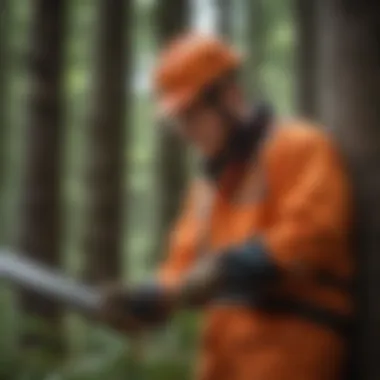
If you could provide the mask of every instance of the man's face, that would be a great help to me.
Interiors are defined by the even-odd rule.
[[[225,145],[228,133],[228,129],[226,123],[218,111],[212,107],[198,104],[191,107],[177,116],[174,123],[176,133],[177,133],[197,149],[199,153],[206,157],[213,157],[221,151]]]

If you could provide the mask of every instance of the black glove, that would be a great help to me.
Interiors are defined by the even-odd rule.
[[[139,286],[131,292],[128,302],[128,311],[137,319],[148,325],[153,325],[165,321],[170,311],[170,305],[168,302],[168,293],[162,286],[154,282],[149,284],[144,284]]]
[[[168,303],[166,291],[158,284],[154,283],[140,285],[132,289],[117,285],[105,288],[103,292],[103,304],[101,309],[100,318],[103,322],[120,331],[131,333],[154,326],[165,321],[169,313],[170,308]]]
[[[272,259],[265,245],[259,240],[253,240],[229,249],[220,255],[220,262],[219,262],[222,280],[221,287],[215,300],[227,299],[239,299],[254,298],[261,289],[265,288],[265,285],[270,284],[277,280],[280,275],[279,269]]]

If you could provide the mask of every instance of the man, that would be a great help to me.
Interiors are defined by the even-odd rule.
[[[346,330],[353,311],[349,287],[353,268],[349,249],[351,201],[349,185],[340,158],[328,137],[319,129],[302,120],[283,121],[273,116],[268,108],[249,104],[245,99],[238,77],[241,59],[230,47],[211,37],[187,35],[173,42],[163,53],[156,70],[155,83],[159,109],[174,132],[197,148],[204,161],[201,175],[191,185],[181,214],[171,236],[168,257],[162,266],[153,285],[135,290],[131,296],[132,316],[136,322],[145,325],[164,317],[184,299],[190,304],[205,308],[205,328],[200,355],[199,380],[321,380],[338,379],[345,354]]]

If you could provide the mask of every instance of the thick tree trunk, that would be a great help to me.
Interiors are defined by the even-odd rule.
[[[358,279],[359,321],[357,335],[357,351],[353,359],[358,365],[355,379],[366,380],[376,380],[380,378],[380,304],[379,300],[380,280],[380,157],[380,55],[379,50],[380,28],[380,3],[358,2],[339,0],[321,0],[319,4],[320,14],[320,29],[322,33],[322,48],[320,58],[321,66],[322,104],[321,113],[325,123],[335,135],[345,153],[352,172],[356,193],[358,211],[356,221],[358,226],[356,240],[356,251],[358,259]]]
[[[85,212],[86,222],[84,228],[85,274],[86,279],[93,282],[116,280],[121,275],[122,261],[122,239],[123,211],[125,198],[123,189],[125,176],[124,165],[126,134],[125,117],[127,113],[129,85],[126,83],[129,78],[129,65],[127,57],[129,53],[128,22],[130,2],[115,0],[101,0],[99,4],[98,36],[96,40],[95,67],[92,104],[87,133],[88,143],[88,149],[86,153],[86,207]]]
[[[159,196],[158,202],[160,207],[159,215],[158,244],[156,255],[160,253],[163,247],[163,241],[172,222],[177,214],[180,201],[188,176],[188,160],[187,151],[183,144],[167,129],[163,126],[159,133],[159,141],[157,165]],[[157,33],[159,46],[160,48],[173,38],[188,28],[190,13],[190,4],[189,0],[167,0],[157,2],[156,17],[157,15]]]
[[[32,4],[33,18],[33,23],[31,32],[29,68],[31,84],[31,92],[29,98],[29,110],[26,120],[27,124],[25,137],[26,147],[24,171],[21,200],[21,212],[18,245],[20,250],[33,257],[52,266],[57,266],[61,260],[59,255],[61,238],[60,190],[62,134],[62,74],[65,0],[33,0]],[[53,328],[59,320],[61,315],[59,306],[39,297],[24,294],[22,298],[22,305],[27,313],[44,318],[45,324]],[[40,345],[40,337],[32,334],[25,337],[26,345]],[[48,350],[60,349],[59,342],[48,342]]]
[[[297,59],[296,59],[298,75],[298,88],[297,99],[298,111],[305,116],[315,118],[317,115],[317,110],[318,106],[317,101],[318,86],[317,59],[318,42],[317,17],[316,13],[317,2],[313,0],[306,1],[302,0],[296,0],[294,8],[294,13],[296,25],[297,39]]]

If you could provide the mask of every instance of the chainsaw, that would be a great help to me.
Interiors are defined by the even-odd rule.
[[[92,315],[96,314],[100,309],[102,302],[101,295],[97,287],[84,284],[58,271],[52,269],[26,256],[14,253],[9,250],[3,249],[0,252],[0,279],[8,282],[28,291],[59,302],[82,313]]]
[[[128,288],[123,294],[123,289],[118,289],[117,305],[110,304],[109,298],[115,299],[106,292],[102,286],[90,285],[75,279],[62,272],[51,268],[25,255],[19,254],[8,249],[0,249],[0,280],[4,280],[17,287],[63,305],[88,317],[108,324],[115,327],[106,316],[114,310],[118,310],[118,318],[129,318],[128,301]],[[213,259],[203,260],[192,269],[175,292],[171,293],[170,310],[174,310],[197,306],[205,301],[213,292],[219,282],[217,266]],[[120,316],[120,304],[124,305]]]

